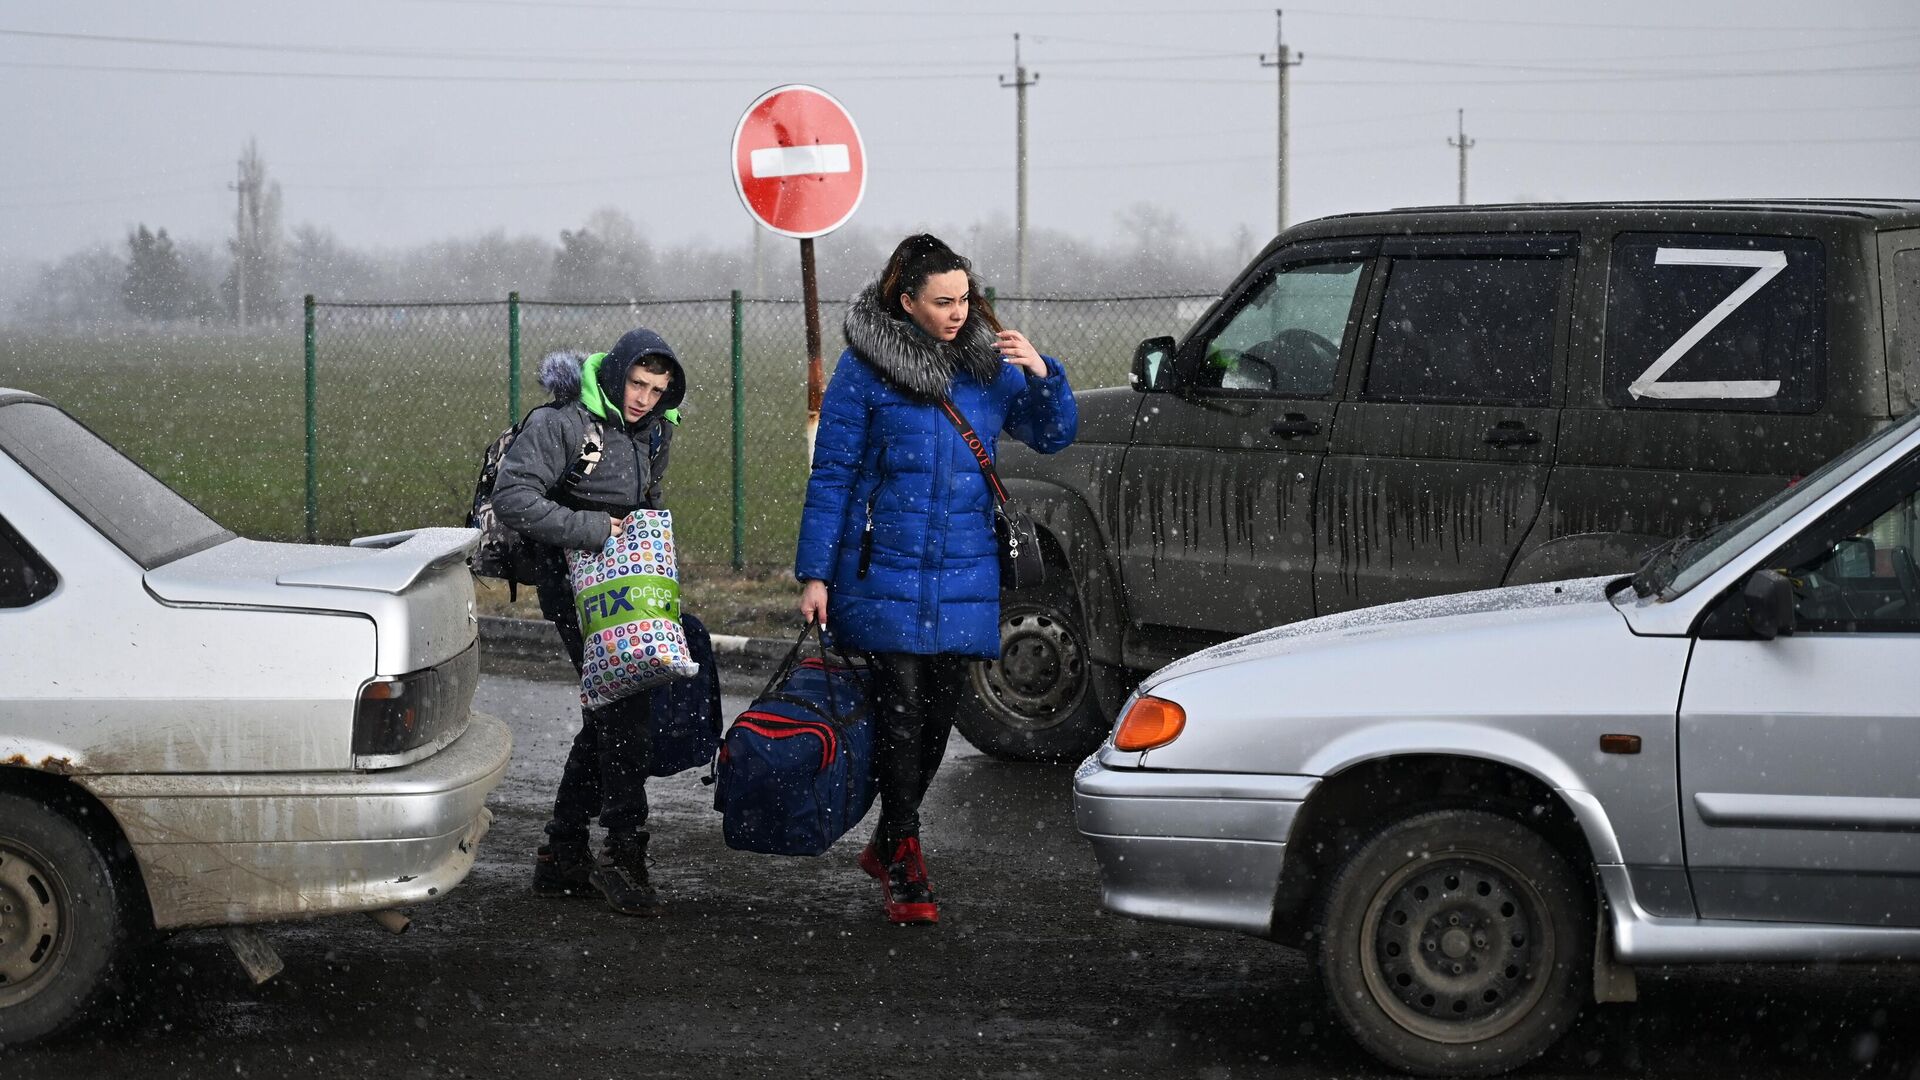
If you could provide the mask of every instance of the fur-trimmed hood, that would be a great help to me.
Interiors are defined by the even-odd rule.
[[[539,375],[539,383],[556,401],[571,401],[580,397],[582,382],[582,368],[589,354],[576,350],[563,350],[550,353],[543,358]]]
[[[884,305],[876,281],[862,290],[849,306],[842,326],[848,345],[859,356],[868,362],[884,381],[915,400],[933,404],[948,395],[951,377],[962,370],[982,385],[991,385],[999,376],[1001,365],[995,334],[978,311],[972,311],[954,342],[940,342],[926,335],[911,321],[893,316]],[[969,274],[969,290],[977,295],[984,292],[978,282]]]

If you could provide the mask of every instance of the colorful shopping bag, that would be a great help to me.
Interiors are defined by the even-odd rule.
[[[599,552],[567,551],[567,563],[583,640],[582,700],[588,707],[602,706],[678,678],[692,677],[699,671],[680,621],[680,599],[670,511],[638,510],[624,519]]]

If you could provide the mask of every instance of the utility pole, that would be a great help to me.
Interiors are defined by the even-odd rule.
[[[753,230],[752,255],[752,271],[753,295],[757,298],[766,296],[763,275],[762,229],[756,226]]]
[[[1026,270],[1027,232],[1027,88],[1038,81],[1039,73],[1029,74],[1021,59],[1019,33],[1014,33],[1015,71],[1011,80],[1005,75],[1000,76],[1000,85],[1004,88],[1010,87],[1016,90],[1017,125],[1016,140],[1016,290],[1023,298],[1027,292]]]
[[[1274,54],[1261,54],[1260,61],[1263,66],[1277,69],[1278,102],[1277,115],[1277,219],[1276,232],[1284,231],[1288,222],[1288,144],[1289,140],[1287,95],[1288,85],[1288,68],[1301,65],[1305,56],[1301,53],[1290,54],[1285,43],[1281,26],[1282,11],[1276,8],[1276,48]]]
[[[1464,132],[1464,110],[1460,108],[1457,112],[1457,125],[1458,137],[1448,139],[1448,145],[1458,150],[1458,205],[1467,204],[1467,153],[1476,144],[1476,140],[1469,139]]]
[[[244,328],[248,323],[246,306],[247,288],[246,273],[247,253],[247,211],[249,199],[249,188],[246,159],[242,158],[239,163],[237,180],[228,186],[237,193],[235,248],[234,256],[236,315],[238,326]]]

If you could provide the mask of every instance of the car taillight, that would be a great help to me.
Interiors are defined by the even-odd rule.
[[[1186,718],[1184,710],[1180,705],[1164,699],[1143,695],[1135,700],[1116,728],[1113,741],[1116,749],[1124,751],[1142,751],[1165,745],[1175,740],[1183,730]]]
[[[456,737],[465,726],[478,671],[478,643],[458,656],[438,666],[398,676],[379,677],[366,682],[360,691],[355,716],[352,746],[356,767],[375,768],[404,764],[425,754],[409,754],[423,748],[430,750]]]

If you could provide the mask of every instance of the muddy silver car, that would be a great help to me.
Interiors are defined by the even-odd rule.
[[[234,536],[52,404],[32,395],[0,388],[0,1046],[43,1036],[69,1025],[107,992],[128,941],[154,930],[247,924],[415,904],[444,894],[468,873],[491,817],[483,802],[503,775],[512,742],[503,723],[469,711],[478,670],[472,581],[464,563],[479,538],[473,530],[437,529],[368,540],[349,547],[254,542]]]
[[[1920,412],[1888,426],[1804,480],[1701,538],[1669,543],[1631,577],[1599,577],[1418,600],[1321,618],[1233,640],[1161,669],[1140,687],[1105,745],[1075,775],[1076,821],[1099,857],[1107,909],[1139,918],[1241,931],[1304,947],[1315,960],[1333,1007],[1360,1042],[1389,1064],[1428,1074],[1504,1071],[1543,1053],[1588,1000],[1632,1000],[1635,965],[1754,961],[1912,960],[1920,955]]]

